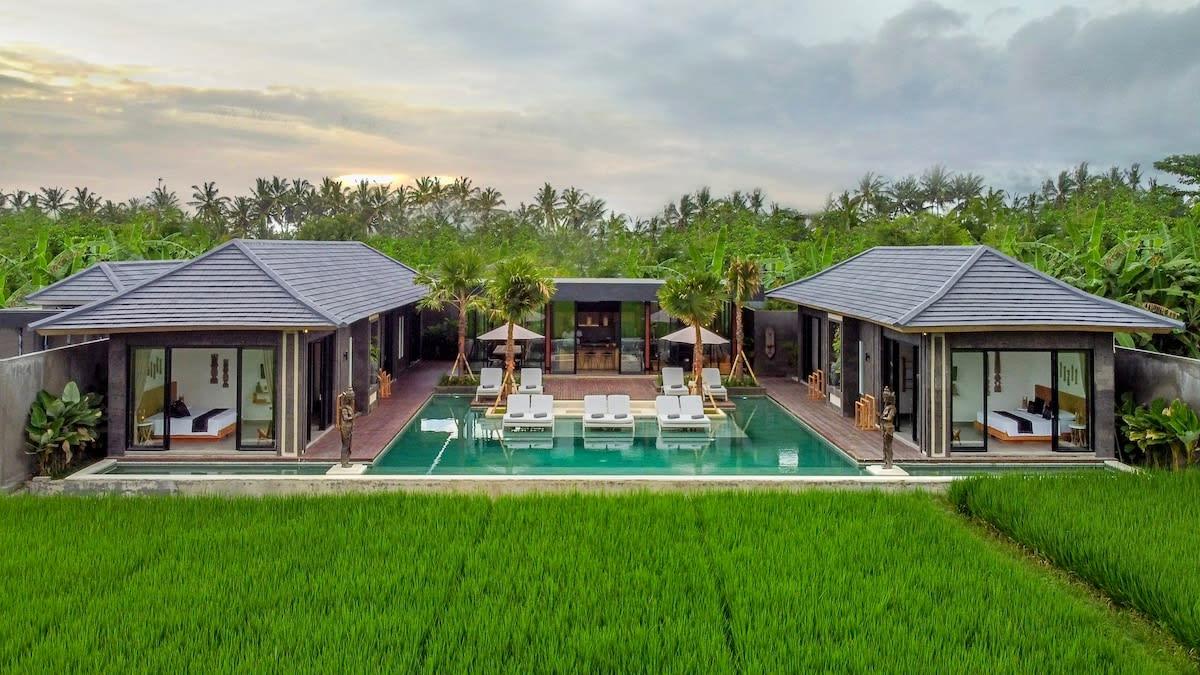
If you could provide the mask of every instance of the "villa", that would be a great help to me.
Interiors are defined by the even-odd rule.
[[[854,473],[878,457],[878,422],[885,386],[895,393],[897,455],[912,460],[999,457],[1097,461],[1114,455],[1114,333],[1178,331],[1178,321],[1085,293],[985,246],[878,247],[765,295],[796,306],[794,314],[767,311],[759,320],[772,326],[761,351],[795,361],[790,378],[774,377],[764,383],[769,399],[710,402],[711,421],[687,414],[703,432],[673,439],[670,401],[656,400],[654,379],[666,366],[686,366],[692,350],[661,339],[681,325],[657,306],[658,279],[559,278],[551,301],[521,324],[539,337],[517,343],[519,365],[547,373],[547,391],[594,394],[633,412],[619,438],[587,436],[583,401],[547,403],[546,438],[525,439],[507,427],[530,427],[441,396],[430,399],[432,380],[409,390],[423,411],[373,414],[386,392],[379,379],[389,373],[403,390],[428,329],[416,304],[426,294],[412,269],[359,242],[233,240],[189,261],[99,264],[28,296],[38,320],[22,329],[48,340],[107,338],[108,455],[328,459],[331,455],[309,452],[333,427],[335,396],[351,386],[372,438],[360,456],[383,472],[496,471],[487,458],[496,447],[512,472],[516,448],[547,450],[530,464],[534,472],[558,461],[583,462],[589,471],[678,471],[678,465],[651,466],[648,453],[689,450],[700,464],[682,470],[751,472]],[[468,317],[469,359],[475,367],[499,366],[504,343],[474,339],[498,324],[475,312]],[[708,348],[709,364],[728,373],[729,348]],[[728,302],[712,328],[723,336],[733,329]],[[747,337],[753,342],[755,312],[746,310]],[[593,449],[620,451],[597,461]],[[616,456],[634,463],[618,469]]]
[[[926,246],[918,247],[876,247],[811,276],[769,291],[766,295],[798,306],[800,376],[844,417],[853,417],[862,396],[874,396],[877,402],[885,385],[895,393],[897,404],[896,434],[927,456],[946,457],[953,452],[990,452],[1010,455],[1074,452],[1114,457],[1114,332],[1168,332],[1184,327],[1179,321],[1084,292],[985,246]]]
[[[108,455],[121,456],[128,451],[184,449],[195,453],[259,452],[286,457],[300,457],[310,442],[332,425],[336,393],[352,385],[359,411],[369,412],[378,402],[377,372],[403,370],[419,339],[420,327],[414,305],[425,293],[411,269],[362,243],[233,240],[189,261],[166,265],[94,266],[30,297],[30,301],[72,308],[29,326],[42,335],[108,335]]]

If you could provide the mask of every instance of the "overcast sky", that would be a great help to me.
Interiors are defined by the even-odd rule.
[[[1150,162],[1172,152],[1200,152],[1200,2],[1099,0],[1073,5],[1027,0],[992,3],[975,0],[932,2],[793,0],[618,2],[611,0],[518,0],[514,2],[265,0],[195,3],[0,0],[0,189],[86,185],[115,200],[148,193],[159,176],[183,196],[202,180],[215,180],[225,193],[246,193],[253,177],[390,176],[402,182],[421,175],[465,176],[502,190],[510,206],[529,200],[541,182],[578,186],[635,215],[646,215],[684,192],[708,184],[716,193],[761,186],[779,203],[813,208],[869,170],[896,177],[936,163],[983,174],[996,186],[1028,191],[1044,175],[1086,159],[1097,168]]]

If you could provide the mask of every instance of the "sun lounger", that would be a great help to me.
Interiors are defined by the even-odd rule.
[[[610,394],[607,398],[607,414],[604,421],[613,428],[626,428],[631,429],[635,426],[635,421],[631,412],[630,397],[625,394]]]
[[[708,431],[711,427],[710,421],[703,411],[703,405],[700,397],[695,395],[679,396],[659,395],[656,400],[656,411],[659,429],[694,429]]]
[[[553,397],[549,395],[527,395],[515,394],[508,397],[510,409],[515,401],[518,408],[517,413],[524,413],[519,415],[507,410],[502,422],[505,429],[553,429],[555,420],[553,410]],[[521,411],[524,404],[523,399],[528,401],[528,407]]]
[[[662,369],[662,390],[663,394],[672,395],[683,395],[688,393],[688,389],[684,383],[683,369],[679,367],[668,367]]]
[[[480,370],[480,383],[476,391],[476,398],[481,399],[488,396],[496,396],[500,394],[503,374],[501,369],[485,367]]]
[[[544,389],[542,381],[542,372],[540,368],[530,368],[521,368],[520,384],[517,390],[520,394],[544,394]]]
[[[720,372],[717,368],[703,368],[702,373],[703,389],[705,394],[712,396],[715,399],[728,400],[728,392],[725,386],[722,384]]]
[[[530,408],[530,395],[510,394],[506,400],[506,410],[502,419],[504,428],[519,426],[519,423],[532,418]]]

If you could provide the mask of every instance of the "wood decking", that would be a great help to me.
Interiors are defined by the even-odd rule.
[[[859,462],[882,462],[882,435],[877,431],[866,431],[855,428],[854,419],[841,416],[837,410],[824,400],[812,400],[808,398],[808,387],[787,378],[762,378],[761,383],[771,397],[799,418],[820,435]],[[893,443],[894,460],[899,461],[921,460],[926,458],[920,451],[897,438]]]
[[[657,394],[655,376],[620,375],[606,376],[551,375],[544,378],[545,393],[553,396],[557,400],[582,400],[585,395],[594,394],[627,394],[634,400],[654,400]]]
[[[443,362],[421,362],[395,376],[392,397],[381,400],[374,411],[356,420],[351,451],[351,459],[356,462],[372,462],[420,408],[432,393],[442,375],[448,371],[450,364]],[[337,428],[331,427],[308,448],[303,455],[303,460],[336,461],[340,456],[341,439]]]

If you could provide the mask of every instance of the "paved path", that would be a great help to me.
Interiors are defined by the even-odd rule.
[[[371,462],[380,453],[420,408],[432,393],[441,376],[449,370],[449,362],[421,362],[398,374],[393,384],[393,394],[391,398],[382,400],[376,409],[369,414],[356,420],[353,439],[351,458],[357,462]],[[303,456],[304,460],[337,460],[340,456],[340,437],[336,428],[331,427],[307,449]]]
[[[634,400],[654,400],[657,392],[655,376],[582,376],[573,375],[569,376],[544,376],[545,393],[555,396],[555,400],[582,400],[586,394],[628,394]]]

